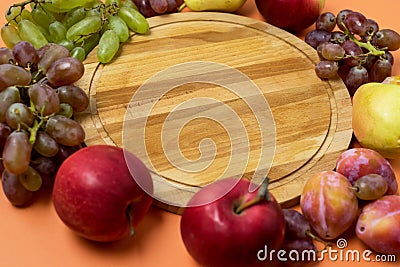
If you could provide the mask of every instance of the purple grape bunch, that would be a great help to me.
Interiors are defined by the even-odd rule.
[[[12,49],[5,47],[0,48],[0,147],[1,159],[0,164],[1,188],[9,202],[15,206],[26,206],[32,204],[37,194],[42,189],[52,189],[56,172],[61,163],[69,156],[82,147],[85,137],[85,130],[74,118],[75,113],[83,111],[88,107],[89,99],[85,91],[74,84],[84,75],[84,64],[76,58],[71,56],[69,50],[63,46],[53,43],[49,43],[37,49],[28,41],[19,41]]]
[[[132,0],[137,7],[141,14],[143,14],[146,18],[155,16],[163,14],[173,13],[178,11],[178,10],[184,2],[184,0]]]
[[[392,52],[400,49],[400,34],[391,29],[380,29],[378,24],[375,20],[368,18],[359,12],[347,9],[343,9],[336,15],[330,12],[321,13],[315,24],[315,29],[311,30],[305,37],[305,42],[311,46],[317,51],[320,61],[316,64],[315,69],[316,75],[322,79],[332,79],[340,77],[342,79],[351,95],[362,85],[369,82],[381,82],[387,77],[391,76],[394,59]]]

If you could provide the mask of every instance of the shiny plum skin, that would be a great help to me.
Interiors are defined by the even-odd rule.
[[[345,151],[340,155],[337,161],[336,166],[336,171],[340,173],[346,177],[350,182],[353,185],[356,180],[365,175],[370,174],[378,174],[384,177],[388,184],[388,189],[385,195],[391,195],[396,193],[398,189],[398,185],[395,174],[392,167],[388,161],[382,156],[377,152],[373,150],[365,148],[353,148]]]
[[[395,254],[400,255],[400,195],[387,195],[366,205],[363,209],[358,219],[356,227],[356,236],[369,247],[379,253],[388,254]]]
[[[354,191],[346,177],[339,173],[334,171],[322,171],[311,176],[306,183],[303,189],[300,200],[300,205],[302,212],[312,227],[319,236],[324,239],[334,239],[347,230],[356,220],[359,212],[358,205],[358,201]]]

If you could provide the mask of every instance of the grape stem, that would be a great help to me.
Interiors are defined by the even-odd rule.
[[[8,14],[10,14],[11,10],[11,8],[16,7],[21,7],[20,13],[15,17],[11,20],[6,23],[5,25],[9,25],[10,22],[13,21],[17,22],[16,19],[19,16],[21,16],[22,11],[25,7],[27,5],[31,3],[35,3],[35,5],[37,5],[43,3],[51,3],[51,1],[45,0],[27,0],[17,3],[15,3],[8,8],[7,13]]]
[[[25,6],[31,3],[39,4],[44,3],[51,3],[51,1],[41,0],[27,0],[17,3],[15,3],[9,7],[8,12],[10,12],[11,8],[14,7],[21,7],[22,9],[26,7]]]
[[[328,247],[332,247],[332,243],[330,242],[325,241],[312,233],[310,230],[307,230],[305,234],[310,237],[314,240],[323,244],[324,246],[325,247],[321,250],[325,250]]]
[[[355,192],[359,192],[360,190],[360,188],[356,186],[352,186],[349,188],[355,191]]]
[[[35,120],[34,124],[29,130],[30,134],[29,141],[31,145],[35,145],[34,144],[36,140],[37,133],[40,128],[43,124],[45,120],[42,118],[41,118],[39,123],[38,120]]]
[[[11,8],[14,7],[21,7],[22,9],[26,6],[25,5],[32,3],[30,2],[33,2],[33,0],[27,0],[22,2],[16,3],[15,3],[9,7],[8,11],[6,12],[10,13],[11,12]]]
[[[340,24],[343,26],[344,32],[350,39],[352,41],[357,44],[360,48],[364,48],[368,50],[371,53],[376,56],[383,56],[385,53],[385,51],[377,49],[377,48],[370,43],[370,40],[366,41],[368,42],[363,42],[357,39],[354,35],[354,34],[349,31],[343,22]]]
[[[239,206],[235,208],[234,213],[238,214],[242,213],[245,209],[249,208],[265,200],[268,202],[271,201],[271,196],[269,192],[268,187],[270,180],[267,176],[261,185],[260,186],[257,195],[252,199],[248,201],[242,202]]]
[[[37,83],[38,79],[41,79],[41,75],[45,74],[44,73],[43,70],[39,69],[35,74],[32,79],[32,83]]]
[[[30,128],[29,129],[30,134],[29,141],[32,146],[35,143],[36,139],[37,133],[44,123],[45,122],[52,116],[56,114],[51,114],[47,116],[44,116],[42,115],[43,113],[47,102],[45,102],[41,109],[39,114],[38,115],[38,119],[39,117],[40,121],[36,120],[34,121],[34,125]],[[36,111],[36,110],[31,100],[31,108],[35,113]]]
[[[111,4],[107,5],[104,6],[105,12],[101,12],[104,13],[114,15],[116,15],[118,12],[119,8],[116,2],[112,2]]]
[[[366,43],[358,41],[353,35],[352,41],[356,43],[359,47],[364,48],[371,52],[373,55],[378,56],[383,56],[385,53],[385,51],[379,50],[373,46],[370,42],[371,41],[367,41]]]

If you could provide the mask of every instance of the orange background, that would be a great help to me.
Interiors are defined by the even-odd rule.
[[[76,236],[59,220],[54,210],[49,196],[40,198],[36,203],[29,207],[21,209],[11,206],[1,191],[0,196],[0,265],[9,267],[16,266],[111,266],[172,267],[193,267],[198,266],[187,253],[181,240],[179,230],[180,216],[156,208],[152,209],[136,230],[136,236],[132,239],[128,238],[119,242],[108,244],[100,244],[87,241]],[[381,0],[377,1],[367,0],[326,0],[324,11],[329,11],[335,14],[342,9],[346,8],[362,12],[365,16],[375,19],[379,24],[381,28],[390,28],[400,32],[400,22],[398,15],[400,8],[400,2],[391,0]],[[263,20],[256,8],[253,0],[248,0],[238,13],[258,19]],[[398,266],[400,260],[398,255],[397,263],[337,262],[338,266]],[[366,247],[351,234],[341,236],[349,241],[348,249],[356,249],[362,251]],[[394,53],[395,59],[393,74],[400,75],[400,51]],[[15,0],[1,0],[0,9],[2,13],[12,4],[21,1]],[[390,161],[395,169],[397,177],[400,177],[400,159]],[[326,260],[312,266],[331,266],[334,262]],[[5,19],[1,15],[0,24],[4,25]],[[304,33],[298,36],[304,39]]]

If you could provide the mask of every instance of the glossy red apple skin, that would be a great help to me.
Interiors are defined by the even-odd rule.
[[[152,192],[153,184],[150,174],[142,162],[133,155],[117,147],[106,145],[96,145],[83,148],[76,152],[65,160],[60,167],[56,176],[52,194],[52,198],[55,210],[62,221],[72,230],[79,235],[90,240],[104,242],[116,241],[122,239],[130,233],[130,223],[128,219],[127,212],[131,213],[131,221],[134,228],[140,222],[150,208],[152,201],[152,197],[144,192]],[[127,163],[135,166],[130,174]],[[147,188],[141,188],[136,181],[140,181],[140,184]]]
[[[388,254],[396,254],[400,256],[400,195],[387,195],[375,201],[368,203],[363,209],[358,219],[356,227],[356,236],[369,247],[379,253]]]
[[[386,194],[396,194],[398,190],[398,185],[394,171],[390,163],[380,154],[374,150],[369,149],[365,148],[352,148],[343,152],[339,157],[336,164],[336,171],[347,177],[351,184],[354,185],[354,182],[364,175],[371,174],[378,174],[385,178],[385,179],[388,184],[388,189]]]
[[[301,31],[309,27],[314,23],[315,23],[325,3],[325,0],[255,0],[256,5],[258,10],[262,16],[266,19],[266,22],[280,28],[292,33],[296,33]]]
[[[187,250],[194,259],[203,266],[251,267],[256,266],[266,266],[267,262],[258,259],[257,252],[267,246],[269,251],[274,249],[279,250],[283,243],[285,231],[285,222],[282,210],[272,195],[270,202],[264,201],[246,209],[240,215],[234,212],[235,208],[244,201],[254,198],[257,192],[249,192],[250,181],[243,179],[229,178],[212,183],[205,187],[194,195],[182,215],[180,227],[182,239]],[[207,204],[207,199],[215,199],[221,196],[219,199]],[[235,187],[225,195],[227,188],[231,188]],[[198,202],[202,205],[197,206]]]

